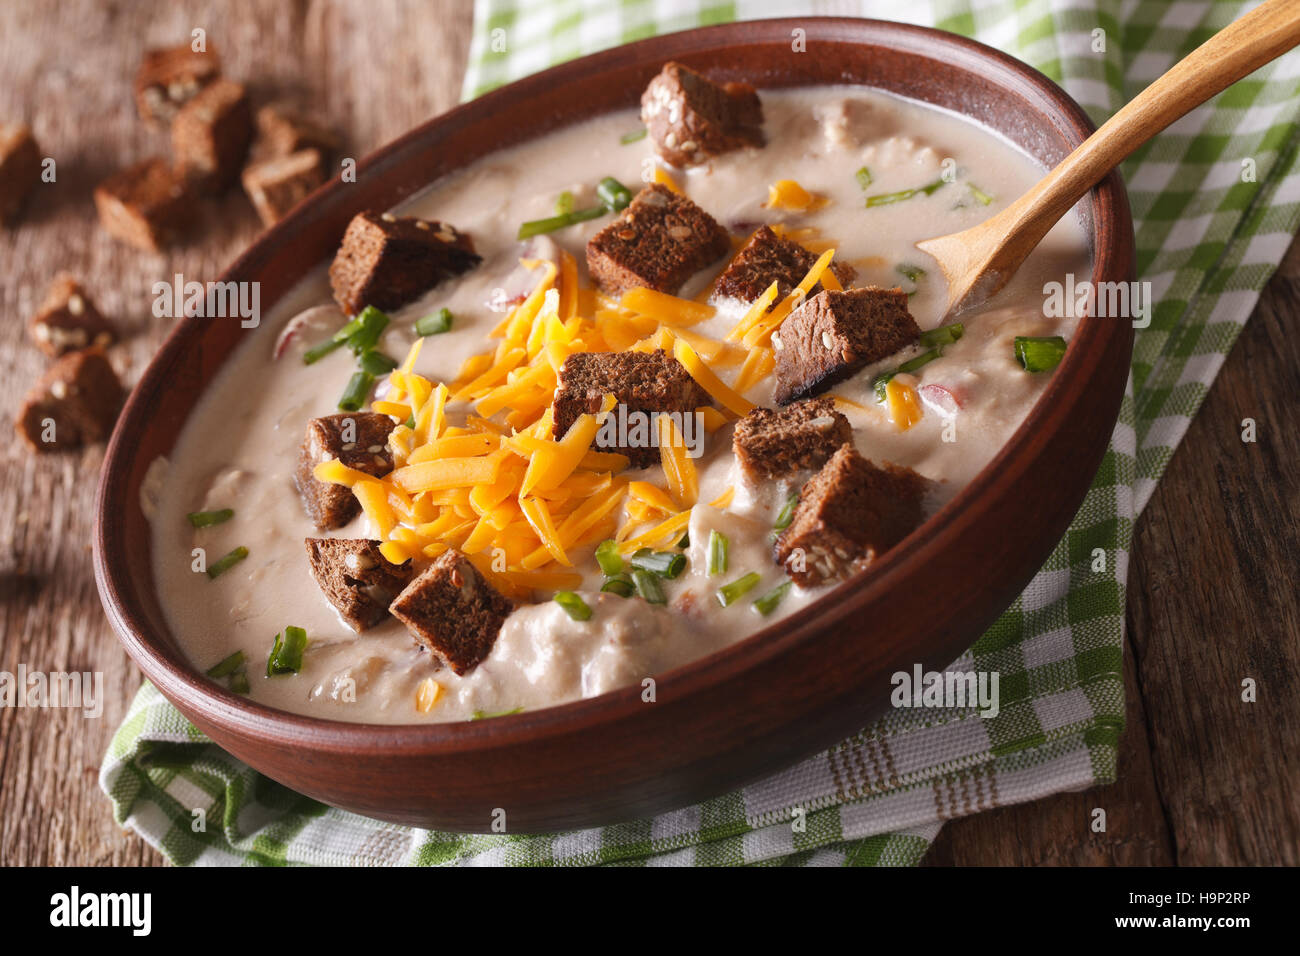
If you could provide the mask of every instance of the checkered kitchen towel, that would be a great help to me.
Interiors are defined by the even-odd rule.
[[[1293,53],[1248,78],[1162,134],[1124,167],[1136,221],[1139,278],[1152,282],[1156,305],[1151,326],[1137,333],[1131,384],[1108,454],[1071,529],[1022,596],[953,668],[1000,671],[1001,714],[988,720],[967,711],[894,712],[826,752],[739,792],[634,824],[545,836],[464,836],[385,825],[320,805],[267,780],[213,746],[146,684],[105,758],[100,780],[122,821],[178,863],[796,864],[915,864],[946,818],[1113,781],[1124,714],[1121,662],[1127,556],[1134,522],[1300,222],[1300,173],[1296,161],[1300,92],[1300,53]],[[466,97],[572,57],[662,32],[735,19],[814,14],[897,16],[972,36],[1028,61],[1063,85],[1099,121],[1253,3],[1203,0],[858,0],[478,0]],[[206,808],[207,832],[193,832],[193,808]],[[1106,551],[1106,571],[1093,571],[1095,548]],[[803,808],[804,826],[791,826],[795,808]]]

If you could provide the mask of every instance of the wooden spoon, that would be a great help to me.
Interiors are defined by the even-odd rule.
[[[1182,116],[1243,77],[1300,44],[1300,0],[1268,0],[1206,41],[1121,109],[1031,189],[997,215],[966,231],[917,242],[917,247],[938,261],[948,284],[948,315],[980,304],[1002,288],[1054,224],[1092,188],[1134,150]]]

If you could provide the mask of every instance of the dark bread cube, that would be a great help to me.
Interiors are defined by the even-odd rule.
[[[899,289],[867,287],[840,292],[827,290],[811,298],[784,320],[772,341],[776,356],[776,401],[781,404],[820,393],[869,364],[891,355],[919,339],[921,331],[907,309],[907,296]]]
[[[288,104],[276,103],[264,106],[257,111],[256,120],[260,146],[268,157],[283,157],[309,149],[317,150],[324,157],[340,147],[341,143],[339,136],[331,129],[300,112]]]
[[[373,626],[388,615],[388,606],[410,581],[415,572],[410,561],[397,565],[390,564],[380,551],[379,542],[365,539],[307,538],[305,542],[310,568],[319,587],[350,628],[358,632]]]
[[[792,404],[782,409],[755,408],[738,421],[733,436],[733,450],[745,473],[752,477],[785,477],[801,469],[819,469],[842,446],[852,440],[852,429],[846,417],[836,410],[830,398],[822,397]]]
[[[243,85],[221,78],[207,85],[179,110],[172,123],[172,146],[178,173],[202,192],[219,192],[234,182],[244,162],[252,136],[252,117],[247,93]]]
[[[163,159],[151,158],[118,172],[97,187],[94,196],[102,228],[115,238],[146,251],[158,251],[174,239],[191,208],[191,197],[184,183]]]
[[[243,187],[264,225],[270,227],[326,179],[323,157],[317,149],[307,149],[287,155],[264,160],[250,164],[242,174]]]
[[[147,50],[138,69],[134,86],[137,109],[141,118],[164,123],[170,122],[180,108],[220,75],[220,61],[215,51],[195,52],[189,44],[174,47]]]
[[[41,160],[39,148],[29,128],[25,125],[0,123],[0,227],[10,226],[17,220],[27,197],[40,180]]]
[[[641,115],[659,156],[674,166],[683,167],[701,163],[713,156],[749,146],[760,147],[765,144],[762,107],[755,88],[745,83],[717,84],[676,62],[668,62],[647,87],[641,99]]]
[[[366,212],[353,217],[329,271],[335,300],[348,315],[355,315],[368,305],[384,310],[396,309],[418,297],[444,279],[466,272],[480,262],[470,237],[441,222]]]
[[[124,397],[124,390],[115,372],[101,349],[91,348],[68,353],[55,361],[27,395],[16,421],[17,430],[34,450],[44,452],[70,449],[103,440],[111,433]]]
[[[898,543],[922,522],[925,497],[932,483],[912,470],[886,462],[879,466],[862,457],[850,444],[844,444],[803,488],[790,524],[779,536],[774,548],[774,558],[797,584],[809,588],[848,574]]]
[[[393,461],[387,445],[389,435],[395,426],[391,418],[383,414],[356,412],[336,414],[315,419],[308,423],[293,480],[308,515],[319,529],[335,529],[347,524],[361,509],[350,488],[317,480],[313,473],[316,465],[337,458],[346,466],[378,478],[386,475],[393,469]]]
[[[390,612],[405,624],[417,643],[442,658],[456,674],[462,675],[470,671],[489,655],[505,619],[514,609],[512,602],[498,592],[460,551],[448,549],[405,588],[390,605]]]
[[[115,326],[100,313],[78,282],[71,275],[59,274],[51,285],[41,306],[28,322],[29,333],[37,346],[47,354],[56,357],[66,352],[93,346],[105,347],[117,340]]]
[[[599,413],[605,394],[611,394],[630,412],[691,412],[712,402],[708,393],[694,381],[681,363],[660,348],[652,352],[576,353],[567,357],[560,370],[553,402],[553,435],[560,439],[580,415]],[[634,447],[623,445],[613,448],[596,445],[598,451],[616,451],[628,456],[633,467],[646,467],[661,461],[660,448],[649,442],[654,430],[647,427],[647,441]]]
[[[632,288],[641,286],[672,294],[692,275],[727,254],[731,248],[729,234],[710,215],[689,199],[673,192],[660,184],[653,184],[642,189],[620,216],[600,231],[588,242],[586,254],[589,272],[595,284],[608,294],[617,296]]]
[[[746,305],[760,298],[774,280],[778,285],[778,299],[783,298],[802,281],[820,257],[793,241],[780,237],[768,226],[761,226],[733,258],[716,283],[714,296],[719,299],[734,299]],[[830,268],[843,286],[852,281],[857,272],[847,264],[833,262]],[[812,289],[813,296],[819,293],[823,287],[819,284]]]

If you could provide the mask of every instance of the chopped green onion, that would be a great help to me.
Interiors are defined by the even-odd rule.
[[[597,218],[606,214],[608,210],[603,206],[596,206],[585,209],[575,210],[569,213],[526,222],[520,225],[516,238],[522,240],[541,234],[548,233],[582,222]]]
[[[302,665],[302,658],[308,642],[305,630],[299,627],[289,626],[276,636],[271,653],[268,658],[266,672],[267,677],[300,672]]]
[[[603,206],[611,212],[619,212],[627,208],[633,198],[629,189],[616,179],[612,177],[603,177],[597,185],[596,194]]]
[[[656,552],[652,551],[648,548],[642,548],[635,552],[628,561],[633,568],[653,573],[665,578],[674,579],[680,575],[686,564],[686,557],[680,553]]]
[[[234,513],[232,509],[226,508],[217,510],[189,513],[186,518],[194,528],[205,528],[221,524],[233,517]]]
[[[728,538],[716,530],[711,530],[708,541],[708,556],[707,573],[711,575],[725,573],[728,565]]]
[[[878,401],[884,402],[887,397],[886,384],[900,373],[910,373],[920,368],[941,356],[941,349],[933,348],[901,364],[896,369],[880,373],[873,381],[872,384]]]
[[[249,552],[245,546],[239,546],[208,567],[206,572],[210,579],[214,579],[247,557]]]
[[[624,561],[619,553],[617,543],[611,539],[606,539],[597,546],[595,553],[596,560],[604,574],[611,576],[620,574],[624,568]]]
[[[994,197],[973,184],[974,183],[966,182],[975,199],[983,205],[989,205],[993,201]]]
[[[303,356],[304,364],[312,364],[340,347],[354,334],[361,329],[362,324],[359,318],[355,318],[347,323],[327,340],[306,351]]]
[[[685,549],[690,547],[690,541],[689,532],[686,532],[677,542],[675,546],[679,549]]]
[[[860,187],[865,190],[873,183],[873,177],[868,167],[864,166],[856,170],[855,177]]]
[[[416,426],[416,421],[414,412],[408,418],[406,422],[404,423],[405,427],[413,430]]]
[[[761,579],[761,575],[757,572],[750,572],[732,582],[717,589],[716,596],[719,603],[722,607],[727,607],[734,603],[755,587]]]
[[[368,401],[371,390],[374,384],[374,376],[370,373],[363,370],[354,373],[338,403],[339,410],[347,412],[356,412]]]
[[[1067,343],[1062,336],[1037,337],[1017,336],[1014,340],[1014,352],[1021,365],[1029,372],[1042,372],[1054,370],[1065,354]]]
[[[926,270],[918,266],[905,263],[901,263],[896,266],[897,272],[907,278],[915,284],[920,282],[918,280],[926,275]]]
[[[236,694],[248,694],[250,691],[250,684],[245,670],[240,670],[231,676],[229,683],[229,689]]]
[[[371,349],[361,355],[358,364],[362,371],[377,378],[387,374],[397,367],[397,362],[389,356],[375,349]]]
[[[791,581],[786,581],[754,601],[752,607],[758,613],[764,616],[771,614],[781,602],[792,585]]]
[[[565,215],[574,211],[574,197],[572,192],[568,190],[564,190],[557,196],[554,209],[556,215]]]
[[[360,324],[359,328],[348,337],[346,343],[353,353],[358,357],[376,346],[382,333],[390,322],[389,316],[372,306],[366,306],[357,319]]]
[[[881,194],[867,197],[865,203],[868,208],[900,202],[914,197],[919,194],[930,195],[946,184],[946,180],[940,179],[921,187],[903,190],[891,193]]]
[[[206,671],[207,676],[217,678],[229,676],[244,666],[244,655],[242,651],[236,651]]]
[[[954,343],[964,335],[964,324],[960,322],[955,322],[922,332],[919,340],[921,345],[929,347],[942,347]]]
[[[637,592],[648,604],[666,604],[666,598],[659,582],[659,577],[648,571],[640,569],[635,569],[630,573]]]
[[[635,592],[635,588],[632,582],[627,576],[620,574],[606,579],[600,590],[605,593],[614,593],[624,598],[631,597]]]
[[[618,141],[623,145],[628,145],[639,141],[645,138],[648,134],[648,130],[645,126],[638,130],[623,134]]]
[[[513,709],[497,712],[488,712],[481,710],[475,710],[470,719],[474,721],[494,718],[516,714],[521,712],[525,709],[521,706]]]
[[[592,610],[579,595],[571,591],[563,590],[555,593],[553,600],[564,609],[570,618],[576,621],[585,621],[590,619],[592,615]]]
[[[449,331],[452,325],[453,315],[448,308],[443,307],[433,314],[418,319],[414,326],[415,333],[419,336],[424,337]]]
[[[776,518],[774,529],[778,531],[783,530],[789,526],[792,520],[794,512],[799,500],[799,494],[797,493],[791,495]]]

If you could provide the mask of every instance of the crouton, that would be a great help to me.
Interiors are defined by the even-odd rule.
[[[733,450],[745,473],[752,478],[787,477],[800,469],[819,469],[843,445],[852,440],[852,429],[846,417],[836,410],[830,398],[822,397],[792,404],[782,410],[757,407],[737,422],[733,435]]]
[[[408,584],[390,605],[390,612],[405,624],[417,643],[438,656],[458,675],[466,674],[488,656],[507,616],[515,606],[485,580],[460,551],[450,549],[442,554],[422,573]]]
[[[799,586],[810,587],[841,577],[865,565],[900,541],[923,521],[924,499],[932,483],[912,470],[888,463],[877,465],[862,457],[851,444],[844,444],[803,488],[789,526],[779,535],[774,547],[774,559]]]
[[[29,128],[25,125],[0,123],[0,228],[11,226],[16,222],[31,191],[40,182],[41,160],[39,148]]]
[[[311,572],[321,590],[349,627],[358,632],[373,626],[389,615],[388,606],[415,575],[410,561],[397,565],[390,564],[380,551],[379,542],[365,539],[321,538],[306,538],[305,543]]]
[[[766,141],[762,130],[763,114],[759,97],[752,86],[742,83],[716,84],[677,62],[668,62],[647,87],[641,99],[641,115],[658,155],[673,166],[684,167],[701,163],[713,156],[745,147],[762,147]]]
[[[323,157],[317,149],[305,149],[288,155],[263,160],[249,165],[242,174],[243,187],[264,225],[270,227],[326,179]]]
[[[104,347],[117,340],[115,326],[100,313],[78,282],[69,274],[59,274],[51,285],[38,311],[29,320],[28,331],[35,344],[48,355],[56,357],[70,351],[94,345]]]
[[[778,298],[783,298],[802,281],[818,260],[818,256],[793,241],[779,237],[769,226],[762,226],[735,255],[716,283],[714,293],[716,299],[732,299],[747,305],[760,298],[773,281],[778,282]],[[848,285],[856,276],[855,270],[846,263],[832,262],[831,269],[842,285]],[[813,289],[811,295],[817,295],[823,288],[818,284]]]
[[[827,290],[811,298],[784,320],[772,341],[776,356],[775,372],[776,380],[775,400],[781,405],[820,393],[869,364],[884,358],[917,341],[921,331],[907,309],[907,295],[900,290],[867,287],[840,292]]]
[[[172,122],[172,147],[178,174],[201,192],[219,192],[234,182],[244,162],[252,135],[252,119],[248,96],[243,85],[228,80],[221,79],[208,84],[181,108]]]
[[[135,99],[138,112],[142,119],[163,123],[170,122],[180,108],[220,75],[220,62],[215,50],[195,52],[189,44],[174,47],[147,50],[138,69],[134,86]]]
[[[101,225],[109,234],[122,241],[146,251],[159,251],[176,237],[190,207],[191,197],[183,181],[174,174],[170,166],[161,158],[150,158],[116,173],[96,188],[94,197]]]
[[[288,104],[275,103],[264,106],[257,111],[256,124],[259,135],[259,146],[267,157],[283,157],[309,149],[317,150],[323,158],[340,147],[340,138],[333,130],[298,111]]]
[[[55,361],[27,395],[16,420],[17,431],[35,451],[44,452],[72,449],[103,440],[111,433],[124,397],[124,391],[116,374],[101,349],[93,347],[68,353]]]
[[[444,223],[414,218],[364,212],[352,218],[329,272],[334,298],[346,314],[355,315],[368,305],[383,310],[394,310],[415,299],[444,279],[466,272],[481,261],[469,236]]]
[[[607,294],[617,296],[634,287],[645,287],[673,294],[695,273],[724,256],[731,248],[728,232],[695,203],[660,184],[653,184],[641,190],[620,217],[601,230],[588,242],[586,254],[588,269],[593,281]]]
[[[605,394],[611,394],[628,412],[674,412],[689,413],[712,403],[708,393],[694,381],[681,363],[660,348],[652,352],[576,353],[566,358],[559,372],[553,403],[553,436],[560,439],[581,414],[599,412]],[[633,467],[646,467],[660,461],[660,450],[652,443],[654,432],[647,428],[644,443],[607,447],[597,444],[600,451],[615,451],[628,456]]]
[[[294,476],[295,486],[303,502],[307,514],[319,529],[335,529],[347,524],[361,509],[350,488],[317,480],[314,476],[315,465],[337,458],[346,466],[378,478],[386,475],[393,469],[393,460],[387,446],[388,437],[395,426],[391,418],[383,414],[357,412],[336,414],[315,419],[308,423]]]

